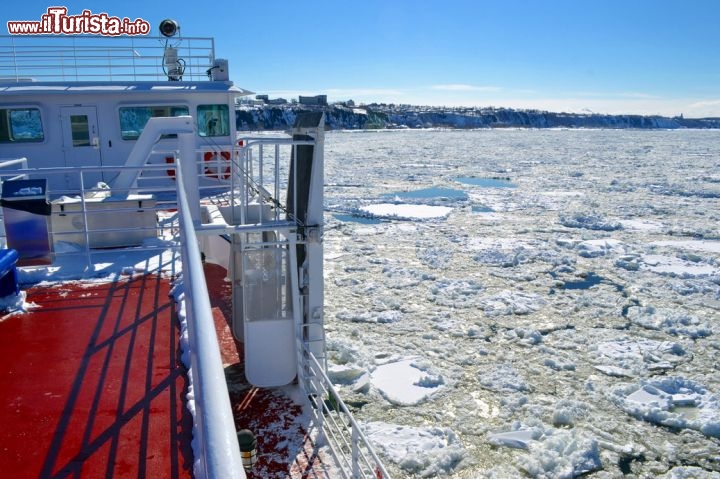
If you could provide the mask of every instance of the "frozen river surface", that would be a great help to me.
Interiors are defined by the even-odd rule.
[[[326,138],[326,322],[331,375],[395,477],[608,477],[720,478],[720,132],[711,131],[484,130],[480,131],[414,131],[330,132]]]

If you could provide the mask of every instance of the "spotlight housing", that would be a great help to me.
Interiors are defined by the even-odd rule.
[[[170,19],[165,19],[160,23],[159,28],[161,34],[166,37],[172,37],[176,35],[179,31],[180,27],[178,23],[174,20]]]

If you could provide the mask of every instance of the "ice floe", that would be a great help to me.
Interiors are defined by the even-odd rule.
[[[627,314],[628,319],[639,326],[653,330],[663,330],[670,334],[678,336],[685,336],[693,338],[700,338],[710,336],[713,332],[711,324],[706,320],[702,319],[695,315],[681,310],[675,310],[668,308],[657,308],[650,306],[642,307],[638,306],[629,308]]]
[[[705,263],[701,261],[690,261],[686,259],[671,256],[655,254],[642,255],[642,268],[659,274],[682,277],[690,277],[707,276],[720,274],[720,269],[716,265]]]
[[[383,203],[418,208],[440,207],[452,209],[445,215],[423,218],[418,215],[383,215],[377,224],[344,223],[340,228],[326,231],[328,286],[326,299],[329,330],[328,356],[335,380],[358,401],[357,417],[388,431],[377,448],[396,478],[435,477],[503,478],[508,477],[648,477],[718,479],[720,440],[716,434],[720,407],[715,398],[720,388],[717,372],[720,322],[720,197],[702,192],[717,191],[718,180],[706,172],[716,170],[720,138],[710,132],[544,131],[396,132],[382,138],[382,148],[391,141],[393,157],[369,159],[361,153],[374,136],[336,134],[341,141],[325,143],[338,157],[327,162],[335,183],[365,181],[354,198],[343,189],[329,202],[338,209],[372,217],[357,206]],[[382,393],[371,377],[386,366],[415,378],[398,381],[394,395]],[[514,188],[469,184],[460,178],[508,177]],[[401,391],[442,384],[441,388],[419,400]],[[442,431],[462,452],[434,439]],[[410,357],[423,368],[402,372]],[[432,452],[421,463],[413,454],[425,448]],[[434,459],[450,467],[431,466]],[[348,369],[334,371],[335,362]],[[663,385],[671,377],[682,381]]]
[[[393,404],[403,406],[416,405],[426,400],[444,387],[444,379],[439,375],[431,371],[428,365],[420,364],[418,360],[413,358],[408,358],[379,365],[370,375],[371,385],[378,390],[386,400]]]
[[[531,477],[544,478],[573,478],[601,468],[600,450],[596,439],[576,430],[564,430],[553,428],[547,428],[542,425],[532,426],[515,423],[510,431],[492,433],[488,435],[488,440],[492,445],[531,450],[532,454],[523,458],[520,463],[520,467]]]
[[[580,228],[592,230],[611,231],[617,230],[622,228],[622,226],[618,221],[608,220],[598,213],[578,212],[579,213],[565,214],[561,214],[558,221],[564,226],[571,228]]]
[[[616,388],[611,392],[611,399],[623,410],[629,414],[643,420],[677,429],[694,429],[708,436],[720,438],[720,399],[717,395],[712,393],[699,383],[679,377],[668,377],[655,380],[644,380],[639,383],[630,384]]]
[[[676,342],[637,338],[626,338],[602,341],[594,347],[594,358],[595,368],[608,375],[622,377],[634,377],[643,375],[649,372],[661,372],[671,370],[681,364],[691,360],[691,356],[686,351],[683,346]]]
[[[466,454],[460,442],[454,433],[446,428],[434,427],[414,427],[391,424],[380,422],[370,422],[364,425],[365,434],[382,455],[398,466],[402,470],[410,474],[415,474],[419,477],[428,477],[445,476],[455,471],[466,458]]]
[[[419,220],[443,218],[449,215],[453,209],[452,207],[444,206],[425,205],[398,203],[380,203],[362,206],[358,209],[362,214],[377,218],[388,218],[412,220]]]

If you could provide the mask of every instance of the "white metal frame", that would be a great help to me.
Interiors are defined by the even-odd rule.
[[[182,255],[188,329],[190,336],[193,383],[196,399],[197,421],[200,431],[203,478],[244,477],[228,397],[226,385],[213,325],[206,322],[212,317],[197,241],[201,236],[255,232],[282,232],[283,244],[293,251],[297,244],[312,245],[305,265],[298,265],[294,254],[289,254],[292,309],[295,320],[298,360],[298,383],[309,399],[314,420],[321,433],[318,443],[328,445],[345,478],[390,478],[389,474],[327,376],[322,321],[322,171],[313,180],[311,196],[315,195],[306,226],[281,217],[278,209],[270,221],[253,224],[242,223],[247,219],[243,207],[239,224],[203,224],[201,218],[198,158],[191,127],[183,117],[154,119],[159,125],[144,129],[143,135],[154,136],[174,130],[178,133],[178,149],[173,152],[177,160],[174,165],[148,165],[139,160],[132,165],[121,167],[99,167],[28,169],[25,159],[0,161],[0,178],[35,177],[70,173],[80,175],[81,197],[94,189],[86,187],[82,179],[84,175],[101,169],[120,172],[118,184],[123,191],[143,192],[137,181],[143,174],[164,174],[168,168],[176,168],[177,203],[158,204],[157,211],[178,207],[178,215],[167,227],[178,228],[181,238],[179,249]],[[308,140],[294,141],[285,138],[250,140],[242,147],[232,149],[232,171],[229,203],[247,204],[250,198],[249,184],[268,202],[276,201],[281,193],[280,180],[286,169],[277,148],[310,144]],[[93,255],[103,253],[92,249],[86,240],[85,254],[90,265]],[[302,288],[312,289],[320,287],[315,295],[297,295]],[[270,156],[270,168],[265,162],[264,148],[275,149]],[[145,158],[152,154],[152,141],[146,141]],[[274,172],[271,179],[265,178],[268,168]],[[266,181],[270,182],[273,192],[262,186]],[[163,246],[131,249],[167,249]],[[323,155],[317,148],[320,138],[315,140],[316,154]],[[84,233],[87,239],[93,232],[86,229]],[[82,215],[90,214],[83,208]]]
[[[215,54],[214,38],[176,37],[171,38],[144,36],[122,36],[113,37],[93,35],[0,35],[0,80],[17,82],[34,81],[155,81],[168,79],[165,56],[166,48],[171,47],[178,59],[182,59],[184,71],[181,78],[185,81],[199,81],[208,79],[214,66]]]

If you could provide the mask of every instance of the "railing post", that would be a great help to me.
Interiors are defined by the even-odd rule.
[[[189,207],[189,211],[193,221],[196,226],[201,224],[201,216],[199,186],[195,150],[195,132],[188,132],[178,133],[178,139],[180,152],[179,159],[183,169],[182,181]],[[188,118],[191,122],[193,117],[183,117]]]
[[[360,440],[358,432],[357,425],[353,424],[351,432],[351,452],[352,470],[353,478],[357,479],[361,477],[359,457],[359,444]]]
[[[324,421],[324,413],[323,409],[324,399],[322,396],[322,389],[319,384],[323,375],[316,372],[311,377],[312,387],[316,395],[317,407],[316,409],[317,413],[317,424],[318,430],[321,435],[325,436]],[[303,353],[308,362],[310,368],[314,369],[317,366],[308,358],[313,354],[308,350],[304,350]]]

